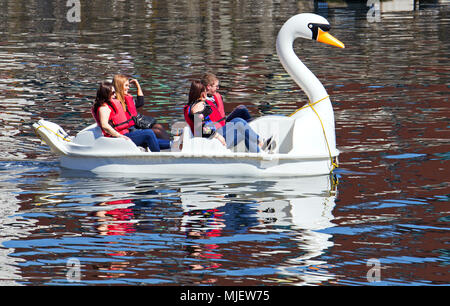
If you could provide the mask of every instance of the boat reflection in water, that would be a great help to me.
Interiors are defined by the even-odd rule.
[[[0,193],[0,286],[19,286],[22,279],[21,272],[19,266],[26,260],[12,256],[16,250],[14,247],[4,246],[11,240],[27,239],[32,233],[35,228],[38,221],[34,218],[25,218],[20,212],[21,196],[17,192],[20,188],[15,177],[23,171],[12,169],[1,164],[0,171],[2,178],[2,190]]]
[[[15,281],[20,280],[20,272],[17,267],[19,260],[9,255],[14,252],[14,248],[7,248],[3,246],[4,242],[17,237],[26,237],[29,233],[26,227],[27,224],[24,224],[20,218],[15,216],[16,213],[19,209],[18,201],[12,192],[2,192],[0,195],[0,255],[0,286],[11,286],[19,285],[19,283]],[[13,231],[14,227],[9,226],[14,223],[21,225],[21,230]],[[29,224],[29,225],[33,226],[33,224]]]
[[[50,239],[42,239],[44,234],[36,229],[27,234],[26,241],[17,240],[6,242],[5,247],[15,248],[15,259],[36,265],[51,257],[56,263],[48,283],[64,283],[66,270],[65,261],[69,258],[81,258],[81,284],[111,283],[136,284],[214,284],[218,285],[235,284],[316,284],[333,281],[334,276],[323,256],[326,250],[333,247],[332,236],[323,231],[333,226],[333,210],[337,193],[337,185],[333,177],[325,176],[287,178],[265,178],[256,180],[251,178],[209,177],[166,177],[126,177],[122,174],[98,177],[88,172],[62,169],[58,179],[45,180],[50,190],[36,198],[53,198],[55,202],[30,206],[30,211],[40,224],[61,224],[61,232],[55,232]],[[14,279],[33,283],[33,265],[29,264],[19,268]],[[33,252],[34,245],[39,241],[39,252]]]
[[[204,242],[192,247],[192,254],[198,258],[209,258],[208,266],[196,264],[190,268],[201,270],[219,268],[223,259],[238,262],[247,260],[248,266],[243,269],[248,270],[254,260],[262,269],[270,267],[272,272],[266,278],[268,282],[281,282],[293,284],[315,284],[330,280],[334,277],[327,272],[328,267],[325,261],[317,259],[327,249],[333,246],[330,235],[320,231],[333,226],[332,222],[337,190],[337,183],[334,177],[326,176],[307,177],[267,179],[261,180],[222,178],[217,180],[215,185],[185,186],[181,188],[181,202],[183,213],[180,229],[190,238],[196,238]],[[221,187],[228,192],[219,198],[217,189]],[[231,276],[237,273],[230,269],[220,274]],[[233,241],[231,248],[235,253],[229,251],[226,241]],[[273,243],[271,233],[279,236]],[[290,239],[285,241],[284,235]],[[227,240],[230,235],[235,236]]]

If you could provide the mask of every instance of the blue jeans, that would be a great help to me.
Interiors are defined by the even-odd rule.
[[[240,118],[234,118],[224,126],[216,131],[225,138],[225,140],[228,148],[235,146],[244,139],[246,148],[251,152],[256,153],[260,151],[258,144],[259,140],[259,135],[254,132],[253,130],[244,119]]]
[[[230,122],[234,119],[237,118],[241,118],[248,122],[252,119],[250,114],[246,106],[244,105],[239,105],[227,116],[226,121],[226,122]]]
[[[170,149],[171,147],[170,140],[168,140],[157,138],[157,141],[159,145],[160,149],[164,150],[166,149]],[[129,129],[130,133],[135,131],[140,130],[133,127],[130,127]],[[152,129],[153,133],[155,132]],[[152,150],[151,150],[152,152],[154,151]]]
[[[160,146],[158,140],[155,135],[152,129],[136,129],[124,135],[128,137],[138,146],[148,147],[153,152],[160,152]]]
[[[161,150],[170,149],[170,147],[171,149],[170,140],[163,139],[157,138],[158,143]]]

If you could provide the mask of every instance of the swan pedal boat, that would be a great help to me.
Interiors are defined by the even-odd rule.
[[[333,108],[329,97],[323,85],[307,67],[302,63],[293,50],[293,41],[299,37],[310,39],[343,48],[343,44],[328,33],[330,26],[326,19],[316,14],[304,13],[291,17],[281,28],[277,38],[277,54],[284,68],[307,95],[310,102],[289,116],[275,115],[263,116],[250,122],[250,127],[264,139],[272,137],[276,140],[276,148],[270,152],[262,151],[258,153],[247,152],[243,141],[233,148],[227,149],[216,139],[209,139],[194,137],[189,127],[185,125],[180,136],[175,136],[171,149],[159,152],[148,152],[136,146],[132,141],[121,138],[104,137],[98,124],[92,124],[74,136],[68,135],[61,126],[43,119],[32,125],[36,133],[60,159],[60,166],[69,169],[90,171],[96,173],[131,173],[218,176],[310,176],[330,174],[337,165],[337,158],[339,151],[336,146]]]

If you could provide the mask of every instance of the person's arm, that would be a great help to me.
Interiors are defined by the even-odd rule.
[[[136,100],[135,101],[135,107],[138,108],[142,107],[144,104],[144,96],[137,96]]]
[[[204,110],[205,106],[204,102],[200,102],[193,105],[189,108],[189,116],[191,116],[191,118],[194,124],[194,132],[193,130],[194,137],[202,137],[203,119],[204,119],[203,114],[200,113]]]
[[[129,81],[131,86],[132,83],[133,85],[134,83],[137,89],[137,97],[135,101],[135,107],[138,108],[142,107],[144,104],[144,95],[140,85],[137,79],[132,79]]]
[[[201,113],[204,110],[205,106],[205,102],[199,102],[201,103],[196,103],[192,106],[191,106],[190,110],[191,114]]]
[[[114,137],[120,137],[129,140],[129,138],[128,137],[121,134],[114,129],[109,123],[109,118],[111,111],[111,110],[108,106],[104,105],[99,108],[99,118],[101,127],[105,132]]]
[[[217,139],[226,147],[227,145],[225,140],[224,137],[220,134],[216,132],[217,133],[214,133],[213,137]]]
[[[144,96],[143,92],[139,83],[137,80],[138,79],[131,79],[129,82],[131,86],[131,84],[135,84],[135,85],[137,89],[137,96]]]

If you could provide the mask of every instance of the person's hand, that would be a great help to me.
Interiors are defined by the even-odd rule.
[[[135,84],[136,87],[140,86],[139,85],[139,81],[138,83],[137,79],[130,79],[129,82],[130,86],[131,84]]]
[[[143,96],[143,92],[139,83],[137,80],[138,79],[130,79],[129,81],[130,87],[133,83],[134,84],[137,90],[137,95],[139,96]]]
[[[226,142],[223,136],[217,133],[215,133],[214,138],[218,139],[222,144],[223,145],[226,147]]]
[[[119,135],[121,136],[117,136],[117,138],[122,138],[126,140],[132,140],[130,138],[124,135]]]

